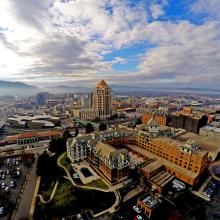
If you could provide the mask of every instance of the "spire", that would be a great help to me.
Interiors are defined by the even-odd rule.
[[[104,88],[108,86],[108,84],[104,81],[106,80],[101,80],[97,85],[96,87],[99,88]]]

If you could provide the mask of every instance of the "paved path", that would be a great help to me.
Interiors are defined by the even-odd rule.
[[[21,218],[27,217],[29,216],[29,212],[31,205],[32,201],[32,197],[34,193],[36,182],[37,182],[36,167],[37,159],[33,164],[31,169],[30,172],[29,177],[28,175],[27,181],[20,199],[17,210],[12,220],[18,220]]]
[[[94,190],[105,192],[113,192],[115,195],[116,199],[114,204],[108,209],[94,215],[92,213],[93,217],[97,217],[101,215],[105,214],[109,212],[112,213],[116,211],[120,203],[121,197],[119,192],[117,191],[119,190],[114,190],[111,188],[107,190],[93,187],[78,185],[74,182],[69,172],[65,166],[64,166],[60,163],[61,159],[65,156],[65,153],[58,158],[58,162],[57,164],[66,171],[67,176],[65,178],[71,181],[72,185],[77,187],[85,189]]]
[[[51,201],[52,201],[53,198],[57,189],[59,182],[58,180],[57,180],[54,187],[49,199],[50,200],[44,200],[43,196],[39,194],[38,197],[40,198],[40,202],[44,204],[49,203]]]

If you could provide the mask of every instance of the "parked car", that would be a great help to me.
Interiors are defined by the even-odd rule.
[[[1,188],[4,189],[5,189],[6,185],[4,182],[1,184]]]
[[[133,206],[133,210],[138,213],[141,213],[141,211],[137,206]]]
[[[5,190],[7,193],[10,189],[7,185],[4,190]]]
[[[136,216],[138,220],[144,220],[142,216],[138,215]]]
[[[10,188],[15,188],[16,184],[15,181],[10,181],[10,185],[9,183]]]
[[[78,219],[76,220],[83,220],[83,218],[81,214],[77,214],[76,218]]]
[[[4,207],[0,207],[0,215],[3,215],[4,213]]]

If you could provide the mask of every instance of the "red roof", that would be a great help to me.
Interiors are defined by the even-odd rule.
[[[39,132],[38,135],[40,137],[47,137],[56,136],[60,135],[60,132],[58,131],[46,131],[44,132]]]
[[[15,141],[18,139],[22,139],[36,137],[49,137],[58,136],[60,135],[60,131],[55,131],[56,130],[52,131],[38,132],[27,132],[20,134],[12,136],[7,136],[5,140],[6,141],[8,142]]]
[[[11,142],[16,141],[19,135],[15,135],[13,136],[7,136],[5,140],[7,142]]]
[[[37,137],[38,135],[38,133],[36,132],[26,132],[24,133],[23,133],[19,135],[18,134],[18,139],[22,139],[27,138]]]

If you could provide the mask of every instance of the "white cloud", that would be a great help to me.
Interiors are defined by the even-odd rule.
[[[164,13],[162,6],[162,5],[157,4],[153,4],[152,6],[151,4],[151,12],[153,19],[156,19],[163,15]]]
[[[72,1],[50,0],[15,0],[13,1],[1,1],[0,6],[0,14],[5,18],[0,20],[0,73],[3,78],[9,78],[32,81],[34,78],[36,82],[49,81],[57,82],[62,81],[83,81],[94,80],[102,76],[120,82],[119,78],[131,83],[176,83],[201,83],[205,81],[210,83],[214,80],[220,78],[219,70],[220,52],[220,23],[218,15],[219,7],[218,0],[199,0],[190,8],[195,13],[206,13],[209,20],[203,20],[203,24],[195,25],[186,20],[178,21],[157,21],[158,18],[166,13],[165,7],[168,7],[168,2],[164,0],[159,4],[153,0],[148,6],[144,0],[134,5],[128,0],[78,0]],[[119,49],[131,46],[138,42],[145,42],[155,46],[146,51],[141,57],[137,72],[119,73],[112,68],[114,63],[127,64],[130,60],[116,55],[111,61],[103,61],[106,54]],[[154,22],[148,23],[149,17],[153,17]]]
[[[220,4],[219,0],[198,0],[193,3],[195,4],[192,4],[191,9],[194,13],[198,14],[202,14],[207,16],[205,17],[208,18],[212,20],[215,19],[219,19],[220,17]]]

